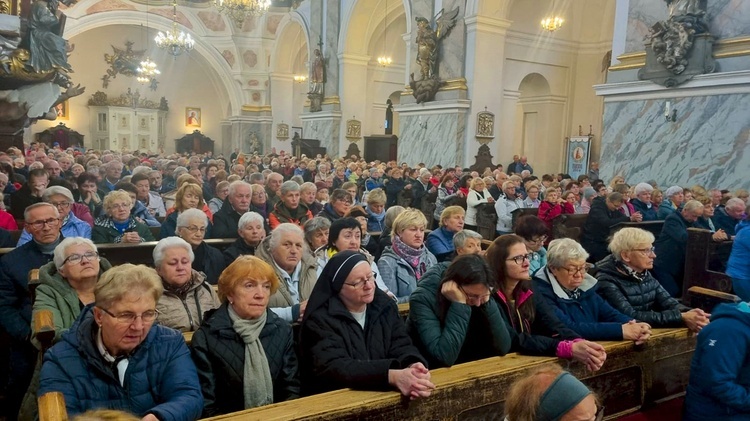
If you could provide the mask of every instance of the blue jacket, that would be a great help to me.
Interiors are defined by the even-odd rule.
[[[92,231],[92,227],[87,223],[79,219],[71,212],[61,228],[61,233],[65,238],[80,237],[91,239]],[[20,246],[32,240],[32,236],[28,231],[24,229],[16,246]]]
[[[39,268],[53,259],[53,254],[43,254],[35,241],[31,241],[0,257],[0,327],[16,340],[25,340],[30,334],[31,312],[32,306],[28,289],[28,275],[30,270]]]
[[[142,219],[145,224],[150,227],[160,227],[161,223],[149,212],[147,207],[142,203],[140,201],[136,201],[136,205],[131,211],[131,215],[137,218]]]
[[[669,199],[665,199],[659,206],[657,212],[657,220],[665,220],[669,215],[677,210]]]
[[[633,206],[635,211],[641,213],[643,217],[643,221],[653,221],[661,219],[657,215],[657,211],[655,207],[650,203],[647,204],[643,202],[636,198],[630,200],[630,202]]]
[[[94,338],[97,330],[92,311],[93,305],[83,310],[78,319],[62,339],[45,354],[40,381],[39,396],[52,391],[63,392],[68,414],[73,416],[95,408],[120,409],[142,417],[151,412],[161,420],[178,420],[191,421],[200,417],[203,407],[203,399],[196,369],[182,335],[178,331],[158,325],[152,327],[143,343],[130,354],[123,387],[109,363],[105,362],[98,350]]]
[[[556,315],[565,325],[579,334],[585,339],[595,341],[623,341],[622,330],[622,325],[633,319],[616,310],[609,304],[596,292],[598,280],[590,275],[586,274],[580,288],[582,292],[578,300],[574,300],[569,297],[549,269],[545,267],[535,273],[532,283],[534,292],[539,296],[543,297],[554,311]]]
[[[382,178],[378,179],[375,179],[371,177],[368,177],[365,182],[365,187],[367,191],[371,191],[378,188],[384,188],[383,180]]]
[[[750,220],[743,220],[737,225],[736,234],[727,266],[726,274],[735,279],[750,280]]]
[[[429,233],[426,240],[426,248],[437,258],[438,262],[449,260],[455,249],[453,241],[454,233],[448,230],[443,227],[441,227]]]
[[[740,221],[733,218],[727,214],[724,206],[720,206],[715,209],[715,213],[712,219],[715,226],[716,230],[723,229],[728,236],[732,236],[736,235],[736,226]]]
[[[750,419],[750,307],[747,302],[736,304],[723,304],[716,307],[713,312],[710,324],[703,328],[697,338],[697,342],[691,365],[689,382],[687,390],[683,420],[689,421],[708,420],[737,421]]]
[[[384,223],[385,215],[385,207],[380,214],[376,213],[369,208],[369,206],[366,206],[365,209],[368,214],[368,218],[367,227],[368,232],[382,232],[385,228],[385,221]]]

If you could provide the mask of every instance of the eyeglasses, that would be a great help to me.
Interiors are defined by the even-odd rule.
[[[562,269],[569,273],[570,275],[575,276],[579,274],[584,274],[593,266],[589,264],[585,264],[585,265],[571,269],[566,267],[562,267],[559,269]]]
[[[129,325],[134,323],[139,316],[144,323],[150,323],[154,321],[160,313],[155,309],[146,311],[139,315],[134,313],[128,312],[121,313],[116,315],[112,313],[106,309],[102,307],[97,307],[113,318],[119,323]]]
[[[529,243],[534,244],[540,244],[545,242],[548,238],[548,236],[544,235],[546,236],[538,237],[535,239],[528,240]]]
[[[55,203],[51,202],[49,203],[59,209],[67,209],[71,204],[68,202],[59,202]]]
[[[88,262],[98,259],[99,254],[95,251],[90,251],[83,254],[73,254],[69,256],[63,261],[63,265],[68,263],[73,264],[77,264],[85,258]]]
[[[117,204],[112,204],[111,207],[113,209],[128,209],[132,206],[130,204],[120,203],[115,203]]]
[[[631,250],[633,251],[637,251],[642,253],[645,255],[655,254],[655,247],[649,247],[651,248],[633,249]]]
[[[490,296],[492,292],[491,289],[485,294],[478,295],[474,294],[470,294],[466,292],[463,288],[463,287],[458,286],[464,294],[466,296],[468,300],[476,302],[477,301],[483,301],[487,300]]]
[[[524,255],[520,255],[510,258],[506,259],[506,261],[513,261],[518,265],[522,264],[525,261],[529,261],[532,255],[530,254],[522,254]]]
[[[206,231],[206,227],[200,227],[194,226],[190,225],[192,226],[182,227],[180,227],[187,230],[192,233],[200,232],[201,233],[205,233]]]
[[[345,283],[345,285],[347,285],[353,288],[354,289],[359,289],[363,288],[366,283],[369,282],[376,282],[377,274],[373,271],[368,278],[359,280],[358,282],[352,283]]]
[[[58,225],[60,221],[59,218],[50,218],[46,220],[42,220],[26,223],[30,226],[37,230],[43,229],[45,225],[49,225],[50,227],[54,227]]]

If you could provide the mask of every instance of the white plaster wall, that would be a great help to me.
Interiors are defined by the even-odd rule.
[[[74,82],[87,88],[85,93],[70,100],[70,121],[64,121],[66,125],[84,135],[86,145],[91,145],[89,114],[87,103],[92,94],[97,91],[103,91],[110,97],[115,97],[126,92],[128,88],[140,91],[141,97],[158,101],[163,95],[168,100],[170,109],[168,114],[165,147],[165,152],[169,153],[175,150],[175,140],[195,130],[185,126],[185,107],[200,107],[202,112],[202,123],[201,132],[214,140],[217,153],[222,150],[220,121],[226,117],[226,94],[209,82],[209,73],[214,71],[196,54],[183,55],[175,58],[160,50],[151,43],[151,57],[161,71],[158,88],[155,92],[140,84],[133,78],[120,75],[111,80],[107,89],[103,89],[101,79],[108,67],[104,60],[104,53],[112,54],[112,45],[123,49],[126,40],[134,41],[136,50],[145,49],[144,36],[141,27],[118,25],[96,28],[69,39],[76,47],[68,60],[75,71],[72,75]],[[60,123],[43,121],[34,125],[29,129],[32,135]],[[152,39],[156,35],[156,31],[149,31],[148,37]]]

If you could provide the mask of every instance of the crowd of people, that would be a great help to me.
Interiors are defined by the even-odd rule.
[[[565,174],[534,175],[526,157],[516,156],[505,173],[502,166],[480,172],[465,169],[322,157],[232,154],[229,158],[207,154],[159,156],[104,151],[47,149],[41,143],[0,153],[0,187],[4,193],[0,213],[0,247],[15,247],[0,258],[0,324],[10,347],[8,394],[23,420],[35,416],[35,397],[51,391],[62,392],[70,415],[100,408],[120,409],[150,420],[188,420],[223,414],[341,388],[395,390],[412,400],[429,396],[434,388],[429,370],[514,352],[570,359],[595,372],[606,364],[606,349],[596,341],[627,340],[639,345],[649,340],[652,328],[685,326],[696,333],[709,326],[710,314],[680,303],[688,226],[711,230],[713,242],[734,240],[726,269],[740,298],[750,300],[750,248],[747,192],[672,186],[662,192],[654,181],[629,185],[618,175],[608,185],[598,177],[598,164],[576,180]],[[516,385],[510,395],[536,390],[539,408],[507,405],[509,420],[524,419],[523,411],[562,414],[571,411],[602,416],[590,391],[557,367],[535,374],[546,379],[547,392],[532,383]],[[98,244],[156,242],[151,265],[112,265],[98,254]],[[37,362],[39,344],[31,320],[42,309],[53,313],[56,344]],[[552,220],[560,214],[588,214],[580,240],[553,237]],[[624,221],[639,222],[665,220],[660,236],[632,226],[610,235],[610,227]],[[577,391],[561,409],[546,395],[559,387]],[[31,297],[27,280],[31,269],[39,269],[40,284]],[[222,251],[204,240],[214,238],[235,241]],[[399,303],[410,303],[406,323],[397,311]],[[695,402],[703,413],[711,414],[711,402]],[[535,214],[515,218],[513,211],[530,208]],[[23,230],[17,242],[10,239],[21,221]],[[195,332],[188,346],[179,332]],[[706,371],[706,363],[693,361],[693,370]],[[293,336],[292,325],[299,324],[300,336]]]

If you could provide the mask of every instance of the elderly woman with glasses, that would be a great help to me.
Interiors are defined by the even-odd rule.
[[[177,235],[188,243],[192,248],[194,254],[193,269],[204,274],[208,283],[215,285],[218,281],[219,276],[226,266],[225,259],[221,251],[214,247],[209,245],[204,241],[209,224],[208,219],[204,213],[197,209],[189,209],[181,212],[177,219]]]
[[[160,324],[183,332],[194,331],[201,325],[205,311],[219,307],[220,302],[214,289],[207,281],[205,274],[192,268],[195,256],[193,246],[179,237],[169,237],[159,241],[153,251],[154,266],[161,279],[164,292],[157,304]]]
[[[555,313],[562,322],[585,338],[591,340],[631,340],[638,344],[644,343],[651,335],[650,326],[646,323],[640,323],[616,310],[596,293],[597,280],[586,272],[589,267],[586,262],[588,254],[579,243],[567,238],[553,240],[550,244],[547,267],[535,273],[533,281],[533,290],[554,309]]]
[[[115,190],[106,195],[103,201],[103,206],[105,214],[96,219],[94,228],[92,232],[92,239],[96,244],[105,243],[140,243],[146,241],[155,241],[148,226],[143,223],[136,220],[131,214],[132,200],[129,194],[123,190]]]
[[[598,293],[614,308],[627,316],[656,327],[669,327],[686,326],[697,333],[708,323],[710,315],[699,309],[692,310],[681,304],[668,293],[651,273],[656,255],[653,248],[654,236],[650,232],[636,228],[623,228],[615,233],[609,245],[611,254],[597,264]]]
[[[90,239],[92,234],[91,226],[77,217],[71,212],[74,201],[72,193],[67,188],[60,186],[53,186],[46,188],[42,196],[42,201],[49,203],[57,208],[61,219],[61,232],[64,237],[81,237]],[[20,246],[32,240],[32,234],[24,229],[19,239],[17,246]]]
[[[239,238],[227,248],[223,252],[227,266],[242,255],[254,255],[256,249],[260,244],[262,240],[266,237],[265,222],[264,217],[255,212],[249,211],[241,216],[238,223],[238,231]]]
[[[75,323],[45,355],[41,373],[39,396],[49,392],[61,392],[64,397],[68,415],[75,416],[91,409],[106,408],[121,410],[135,414],[146,421],[169,420],[195,420],[201,415],[203,400],[196,370],[182,335],[173,329],[155,324],[157,313],[156,306],[164,290],[156,270],[140,265],[124,264],[109,270],[102,275],[94,291],[94,304],[84,308]]]
[[[330,220],[320,217],[314,217],[314,218],[306,222],[303,228],[306,241],[310,249],[314,251],[327,244],[328,242],[329,235],[331,224]]]
[[[429,269],[410,298],[409,329],[415,344],[426,357],[432,368],[457,364],[506,354],[510,350],[511,340],[507,327],[497,306],[490,299],[494,284],[494,279],[487,264],[479,254],[468,254],[456,258],[452,263],[444,262]]]
[[[487,251],[486,256],[495,281],[497,285],[497,290],[492,297],[506,323],[511,329],[512,346],[511,350],[530,355],[544,355],[576,360],[582,363],[591,371],[597,371],[602,367],[606,359],[606,352],[601,345],[583,339],[575,332],[561,322],[543,298],[535,298],[530,286],[529,263],[529,254],[523,239],[516,235],[511,234],[497,237]]]
[[[267,263],[254,256],[241,256],[222,273],[219,282],[219,293],[222,303],[218,309],[206,312],[204,321],[193,337],[191,346],[205,401],[203,417],[213,416],[297,398],[301,392],[297,376],[298,364],[291,325],[279,317],[267,307],[270,299],[280,284],[273,268]]]
[[[365,390],[381,390],[396,389],[403,395],[413,399],[429,396],[434,388],[424,359],[412,344],[403,321],[399,317],[397,308],[389,297],[377,288],[371,266],[366,257],[358,252],[347,250],[335,254],[326,265],[310,297],[301,327],[301,362],[300,366],[303,395],[307,395],[345,388]]]
[[[330,196],[329,202],[325,204],[322,211],[317,215],[328,219],[332,222],[346,215],[353,204],[353,200],[351,194],[345,190],[341,189],[334,189]]]

